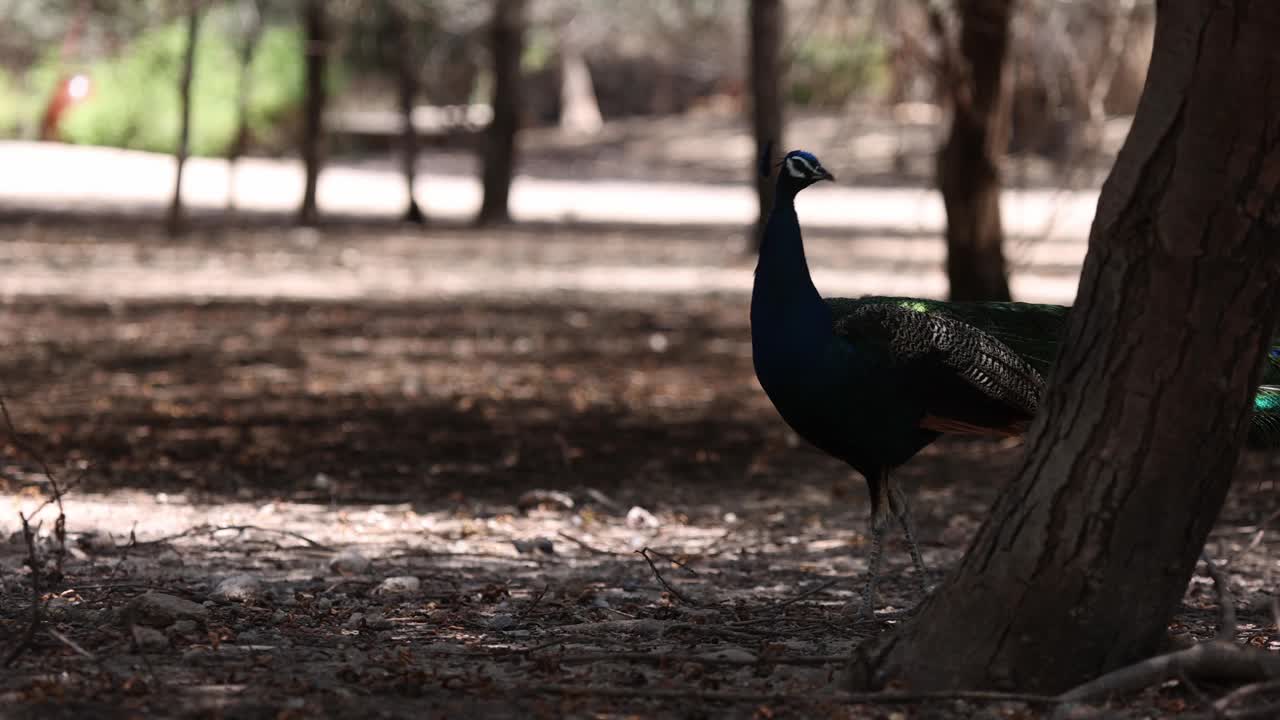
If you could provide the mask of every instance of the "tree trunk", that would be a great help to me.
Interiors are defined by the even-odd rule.
[[[483,202],[476,223],[487,224],[510,222],[509,195],[515,166],[516,138],[519,125],[520,95],[520,61],[523,50],[524,19],[526,0],[495,0],[490,29],[490,44],[494,80],[492,104],[493,117],[486,131],[482,172]]]
[[[404,221],[420,225],[425,224],[426,218],[415,198],[415,182],[419,148],[419,140],[413,118],[413,111],[419,84],[419,57],[416,35],[419,29],[412,16],[394,1],[391,6],[399,26],[397,34],[398,42],[397,72],[398,76],[398,101],[402,122],[401,145],[401,168],[408,196],[407,206],[403,217]]]
[[[998,162],[1007,145],[1009,98],[1006,68],[1013,0],[961,0],[958,4],[961,22],[958,53],[946,51],[957,68],[944,81],[951,85],[953,113],[950,134],[938,157],[938,181],[947,213],[947,267],[951,300],[1008,300],[1010,296],[1004,255],[1000,205],[1001,180]]]
[[[173,193],[167,216],[167,229],[170,235],[178,235],[184,228],[184,217],[181,191],[185,164],[189,152],[191,89],[200,19],[200,9],[198,0],[193,0],[189,5],[186,44],[179,86],[180,100],[180,122],[178,142],[175,150],[176,174]]]
[[[239,78],[236,103],[236,130],[228,155],[227,210],[235,210],[236,181],[238,168],[237,163],[246,150],[249,134],[248,109],[251,92],[251,66],[255,51],[263,29],[261,0],[241,0],[240,9],[243,36],[240,57]]]
[[[305,171],[305,182],[304,193],[298,216],[298,222],[303,225],[315,225],[318,221],[318,213],[316,195],[323,154],[323,116],[326,104],[326,84],[327,58],[329,47],[329,29],[323,0],[307,0],[304,9],[304,19],[306,50],[306,92],[304,112],[304,123],[301,152]]]
[[[584,136],[598,134],[603,123],[589,68],[587,64],[576,32],[569,21],[563,25],[560,41],[561,88],[561,108],[559,124],[561,130],[570,134]]]
[[[769,147],[769,157],[757,158],[763,167],[772,168],[778,155],[787,151],[783,139],[784,124],[780,53],[784,19],[782,0],[750,0],[750,57],[752,124],[755,142],[760,152]],[[753,164],[751,172],[755,180],[759,211],[752,247],[758,251],[765,224],[772,208],[774,182]]]
[[[1280,115],[1280,4],[1267,0],[1185,0],[1160,4],[1150,75],[1129,136],[1101,193],[1075,310],[1019,475],[998,499],[957,571],[927,599],[909,625],[870,644],[854,667],[854,684],[873,687],[896,681],[914,690],[977,687],[1056,692],[1150,654],[1160,646],[1228,489],[1246,427],[1251,395],[1280,305],[1280,142],[1273,120]]]

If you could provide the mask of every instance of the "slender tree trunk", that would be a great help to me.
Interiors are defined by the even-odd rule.
[[[1019,475],[998,499],[957,571],[932,594],[909,625],[870,644],[854,667],[855,685],[902,684],[913,689],[987,687],[1056,692],[1157,651],[1227,492],[1247,426],[1250,400],[1280,304],[1280,102],[1280,4],[1267,0],[1184,0],[1160,4],[1150,74],[1133,126],[1100,198],[1076,307]]]
[[[392,1],[391,6],[398,22],[398,56],[397,60],[398,90],[398,102],[402,121],[401,144],[401,168],[408,196],[407,206],[403,217],[404,221],[420,225],[425,224],[426,218],[415,198],[415,182],[419,148],[419,140],[413,118],[413,112],[419,85],[419,60],[417,34],[420,30],[413,17],[396,3]]]
[[[768,157],[758,159],[760,163],[772,167],[778,155],[788,150],[784,145],[784,101],[782,93],[781,39],[784,33],[784,13],[782,0],[751,0],[749,12],[750,36],[750,70],[752,122],[754,137],[758,149],[770,148]],[[752,247],[758,251],[765,223],[772,208],[774,183],[753,164],[751,172],[755,180],[759,211]]]
[[[1000,204],[1001,178],[998,164],[1007,144],[1009,117],[1009,96],[1006,69],[1013,0],[961,0],[958,4],[961,22],[958,53],[948,53],[957,67],[950,77],[953,113],[950,134],[938,157],[938,182],[947,212],[947,270],[952,300],[1006,300],[1010,298],[1004,254]]]
[[[305,172],[304,194],[298,215],[298,222],[303,225],[315,225],[318,221],[318,213],[316,195],[319,176],[323,159],[323,116],[326,104],[326,81],[329,34],[328,21],[323,0],[307,0],[304,9],[304,18],[306,49],[306,88],[304,125],[301,151]]]
[[[239,160],[246,150],[249,134],[248,110],[251,93],[251,67],[256,48],[262,32],[262,0],[242,0],[240,7],[243,35],[240,57],[239,80],[237,88],[236,109],[236,130],[228,155],[227,209],[232,212],[235,208],[236,182]]]
[[[178,235],[184,228],[184,216],[181,191],[185,165],[189,150],[191,95],[191,89],[200,19],[200,8],[198,0],[191,0],[188,11],[187,36],[179,89],[181,110],[178,142],[175,150],[176,172],[174,188],[167,216],[167,229],[170,235]]]
[[[559,123],[561,131],[575,135],[593,135],[599,132],[603,123],[589,68],[578,35],[571,20],[562,24],[559,48],[561,72],[561,109]]]
[[[521,103],[520,72],[520,60],[522,55],[526,0],[495,0],[490,29],[490,43],[494,81],[492,104],[493,117],[486,132],[482,173],[483,201],[477,220],[478,225],[510,222],[509,195],[516,159],[516,144]]]

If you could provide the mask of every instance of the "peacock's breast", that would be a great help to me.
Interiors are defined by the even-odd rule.
[[[923,444],[918,424],[920,412],[912,381],[895,368],[853,348],[841,338],[833,338],[831,343],[816,353],[805,357],[798,353],[782,359],[764,355],[756,359],[756,372],[761,385],[781,416],[794,431],[809,443],[858,467],[874,464],[897,465],[912,456]]]

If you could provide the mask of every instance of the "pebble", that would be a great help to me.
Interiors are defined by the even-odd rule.
[[[189,620],[202,624],[209,615],[208,607],[177,597],[163,593],[149,592],[136,597],[125,606],[123,616],[132,624],[158,628],[168,627],[180,620]]]
[[[506,630],[515,626],[516,622],[515,618],[507,614],[499,614],[492,617],[488,623],[490,628],[496,630]]]
[[[169,648],[169,641],[165,633],[150,627],[135,625],[131,629],[132,636],[137,649],[143,652],[155,652]]]
[[[261,583],[259,579],[251,575],[245,574],[237,574],[225,578],[219,582],[211,595],[215,598],[223,601],[246,602],[253,600],[258,596],[261,590]]]
[[[330,560],[329,568],[333,571],[343,575],[358,575],[366,573],[371,565],[371,560],[355,550],[345,550]]]
[[[536,552],[549,555],[555,553],[554,541],[549,538],[543,537],[537,537],[530,540],[512,540],[511,542],[519,554],[530,554]]]
[[[421,584],[420,578],[413,576],[394,576],[384,579],[382,582],[375,590],[375,594],[384,595],[411,593],[415,593],[419,591]]]
[[[652,513],[646,509],[640,506],[633,506],[627,513],[625,521],[627,526],[633,529],[655,529],[661,526],[660,520]]]

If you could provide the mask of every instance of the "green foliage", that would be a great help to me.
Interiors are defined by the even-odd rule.
[[[60,128],[67,141],[166,152],[175,150],[180,124],[179,80],[186,40],[185,23],[176,23],[148,32],[127,47],[118,57],[92,65],[89,72],[93,82],[93,96],[66,115]],[[195,155],[224,155],[231,146],[236,130],[236,106],[240,76],[238,53],[232,37],[217,31],[217,25],[207,24],[198,38],[192,86],[190,150]],[[250,131],[259,143],[280,139],[280,126],[300,107],[304,94],[303,38],[295,28],[269,28],[261,38],[250,67],[250,92],[247,115]]]
[[[526,33],[526,41],[520,62],[522,73],[532,73],[540,71],[548,67],[556,57],[557,47],[557,41],[556,34],[546,28],[536,27]]]
[[[840,38],[809,36],[797,47],[789,69],[789,88],[791,100],[799,105],[818,106],[839,106],[852,99],[883,91],[888,79],[886,49],[879,41],[869,37],[850,42]]]
[[[24,100],[17,85],[9,73],[0,67],[0,136],[10,136],[23,121]]]

